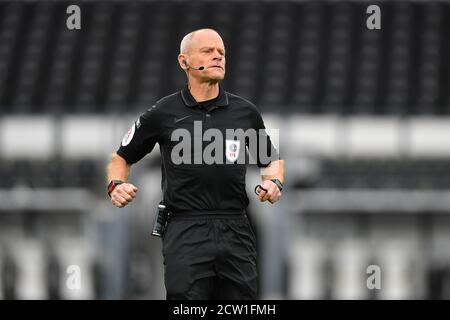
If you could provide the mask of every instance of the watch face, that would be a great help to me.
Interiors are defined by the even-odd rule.
[[[116,186],[121,184],[124,183],[123,181],[119,180],[113,180],[108,184],[107,189],[108,195],[110,196],[112,195],[110,195],[113,190],[114,190]]]
[[[113,180],[109,183],[108,188],[109,188],[115,185],[121,184],[124,182],[120,180]]]

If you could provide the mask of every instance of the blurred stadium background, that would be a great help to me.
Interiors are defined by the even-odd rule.
[[[283,202],[274,206],[256,203],[251,191],[260,178],[255,167],[248,172],[249,213],[258,234],[261,298],[292,299],[450,299],[450,36],[450,2],[418,2],[380,1],[382,31],[366,29],[366,7],[373,2],[309,1],[74,1],[1,1],[0,14],[0,299],[165,299],[160,239],[149,236],[160,195],[160,162],[158,148],[133,168],[131,180],[141,189],[135,203],[122,210],[113,208],[105,191],[105,165],[131,123],[157,99],[180,89],[186,81],[176,62],[181,37],[195,28],[214,27],[224,36],[227,52],[227,76],[223,87],[258,104],[268,128],[280,128],[280,151],[287,164],[287,184]],[[81,31],[69,31],[66,27],[66,7],[72,3],[81,6]],[[381,290],[368,290],[366,284],[368,265],[381,267]],[[81,267],[81,290],[69,290],[66,285],[68,265]]]

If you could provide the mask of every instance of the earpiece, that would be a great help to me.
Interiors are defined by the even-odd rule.
[[[202,70],[206,68],[203,66],[201,66],[198,68],[193,67],[188,65],[186,61],[187,60],[182,60],[183,64],[188,68],[186,69],[192,69],[201,71]]]

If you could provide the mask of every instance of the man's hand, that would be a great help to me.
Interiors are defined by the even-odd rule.
[[[275,183],[270,180],[264,180],[261,184],[262,187],[268,191],[264,190],[259,187],[257,189],[258,196],[260,201],[263,202],[267,200],[272,204],[276,202],[281,198],[282,194],[278,187]]]
[[[124,184],[117,185],[113,191],[111,193],[111,202],[116,206],[120,208],[124,207],[125,206],[129,203],[133,201],[133,200],[136,196],[138,189],[137,187],[129,183],[122,183]]]

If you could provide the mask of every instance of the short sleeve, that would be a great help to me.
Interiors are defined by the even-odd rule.
[[[122,140],[119,149],[117,150],[117,154],[124,158],[128,163],[133,164],[141,160],[144,156],[152,151],[155,145],[160,139],[160,135],[161,131],[160,124],[161,123],[159,113],[156,106],[154,105],[144,113],[132,124],[131,128],[127,131]]]
[[[251,154],[252,158],[256,160],[258,167],[266,167],[272,162],[280,159],[278,151],[273,144],[271,138],[267,133],[265,125],[261,115],[259,111],[255,107],[255,111],[253,117],[254,128],[257,133],[257,148],[252,150],[257,150],[257,154]],[[252,148],[248,151],[251,152]]]

